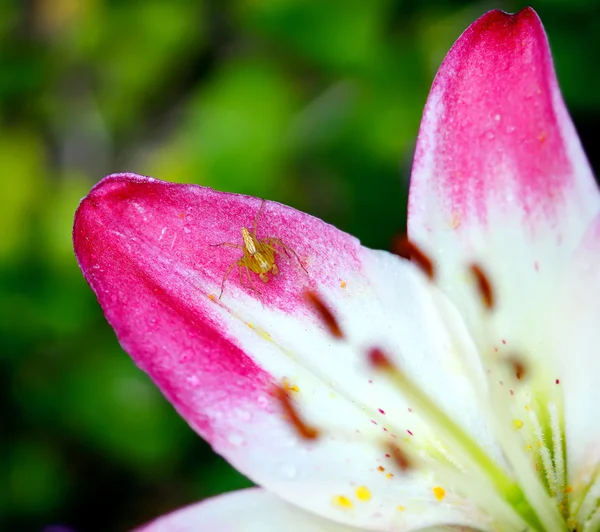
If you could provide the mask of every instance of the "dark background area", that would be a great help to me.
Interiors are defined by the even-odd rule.
[[[73,258],[70,234],[73,214],[80,198],[105,174],[129,170],[168,180],[195,183],[280,201],[315,215],[359,237],[367,247],[387,248],[393,235],[404,228],[410,164],[422,110],[433,76],[450,45],[471,22],[492,7],[516,12],[526,5],[512,1],[272,0],[148,0],[137,2],[110,0],[0,0],[0,531],[36,531],[55,523],[80,531],[121,531],[196,500],[249,485],[189,429],[119,346]],[[532,2],[547,28],[565,98],[595,169],[599,168],[600,90],[600,3],[596,0],[548,0]]]

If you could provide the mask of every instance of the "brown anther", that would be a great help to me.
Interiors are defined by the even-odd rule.
[[[371,365],[377,369],[386,370],[392,369],[393,365],[385,353],[379,348],[371,348],[368,353],[369,361]]]
[[[525,363],[519,358],[515,356],[510,356],[506,358],[506,361],[511,367],[517,380],[521,380],[525,377],[527,373],[527,369]]]
[[[283,410],[286,416],[300,437],[307,440],[313,440],[319,438],[319,431],[315,428],[308,425],[303,421],[298,413],[288,392],[283,387],[277,386],[275,390],[275,395],[280,402]]]
[[[405,236],[398,236],[393,239],[391,252],[403,258],[410,260],[432,281],[435,277],[435,266],[433,262],[417,245],[412,242]]]
[[[482,302],[487,309],[492,310],[495,303],[494,293],[489,279],[480,266],[476,264],[472,264],[470,267],[470,271],[477,283],[477,288],[481,297]]]
[[[406,454],[399,447],[395,445],[389,445],[389,452],[391,456],[395,462],[402,471],[406,471],[411,469],[412,465]]]
[[[343,333],[335,316],[320,296],[315,291],[307,291],[305,294],[305,298],[317,313],[331,335],[336,338],[340,339],[344,337]]]

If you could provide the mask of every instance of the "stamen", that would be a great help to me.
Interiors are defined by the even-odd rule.
[[[544,434],[536,413],[532,410],[529,410],[529,416],[533,429],[533,434],[537,440],[538,451],[546,477],[550,491],[550,495],[554,496],[557,492],[556,474],[548,446],[545,441]]]
[[[600,527],[600,508],[597,508],[588,521],[584,524],[583,528],[583,532],[593,531],[597,531]]]
[[[577,519],[580,524],[584,523],[583,530],[593,530],[589,525],[591,521],[595,520],[595,514],[599,511],[600,487],[600,478],[598,475],[598,471],[596,470],[584,499],[577,513]]]
[[[495,303],[495,299],[493,289],[488,277],[484,272],[480,266],[476,264],[472,264],[470,267],[470,271],[477,283],[477,287],[482,301],[484,305],[488,310],[493,310]]]
[[[512,355],[505,358],[505,360],[511,367],[514,375],[517,380],[521,380],[528,374],[526,366],[522,360],[516,356]]]
[[[554,459],[554,468],[557,481],[557,489],[563,494],[566,484],[566,476],[564,455],[563,448],[562,430],[557,407],[554,403],[550,403],[549,407],[551,427],[553,443]]]
[[[412,463],[408,457],[405,453],[399,446],[391,444],[388,448],[389,448],[389,453],[395,462],[402,471],[406,471],[412,468]]]
[[[433,262],[419,247],[404,236],[397,236],[392,243],[392,253],[411,261],[431,280],[435,279],[435,267]]]
[[[331,335],[336,338],[341,339],[344,337],[343,333],[335,316],[320,296],[315,291],[307,291],[305,294],[305,298],[317,313]]]
[[[378,348],[371,348],[368,353],[370,363],[377,369],[382,370],[393,370],[394,366],[382,350]]]
[[[276,386],[275,391],[275,395],[280,402],[285,414],[299,435],[304,439],[309,440],[313,440],[318,438],[320,434],[316,428],[310,426],[303,421],[297,411],[289,394],[286,389],[280,386]]]

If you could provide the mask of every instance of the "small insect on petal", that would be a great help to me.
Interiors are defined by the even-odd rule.
[[[482,301],[484,305],[488,310],[493,310],[495,303],[494,291],[488,277],[484,272],[480,266],[476,264],[472,264],[469,269],[477,284],[477,288]]]
[[[243,245],[229,242],[222,242],[211,246],[222,246],[240,249],[244,254],[230,265],[222,278],[219,300],[222,296],[226,282],[234,267],[238,268],[240,286],[247,286],[255,293],[260,294],[252,280],[255,273],[264,284],[270,281],[269,275],[274,276],[279,274],[279,268],[276,263],[276,256],[286,255],[290,257],[294,256],[306,274],[306,269],[295,251],[284,243],[279,237],[268,237],[260,239],[257,236],[257,228],[258,220],[265,206],[265,200],[262,200],[254,220],[252,233],[245,227],[241,228]]]
[[[329,308],[320,296],[315,291],[307,291],[304,296],[308,302],[316,312],[323,323],[333,337],[341,339],[344,335],[338,322],[332,311]]]
[[[411,261],[432,281],[435,277],[435,266],[431,258],[426,255],[417,245],[412,242],[405,236],[397,236],[392,243],[392,253]]]
[[[300,437],[307,440],[313,440],[318,438],[320,433],[316,428],[310,426],[303,421],[298,413],[288,392],[284,387],[277,386],[275,390],[275,394],[281,405],[285,415]]]

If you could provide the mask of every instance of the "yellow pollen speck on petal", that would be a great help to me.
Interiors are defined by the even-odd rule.
[[[386,476],[386,478],[391,479],[394,475],[391,473],[387,473]]]
[[[212,294],[211,293],[208,297],[210,300],[215,301],[216,301],[216,296]]]
[[[299,392],[299,387],[296,385],[291,384],[291,383],[287,378],[283,378],[283,387],[286,391],[291,392]]]
[[[356,495],[358,499],[362,501],[366,501],[370,500],[372,496],[370,490],[365,486],[361,486],[357,488],[356,489]]]
[[[573,489],[570,485],[565,488],[564,493],[568,493],[572,492]]]
[[[259,327],[254,326],[251,322],[247,322],[248,327],[254,331],[262,338],[268,341],[272,341],[270,334],[268,333],[263,329]]]
[[[346,497],[342,495],[337,495],[339,496],[334,497],[333,504],[341,508],[348,509],[354,508],[353,507],[353,503]]]
[[[519,420],[520,419],[516,419],[514,420],[513,421],[513,427],[517,430],[521,429],[524,426],[523,421]]]
[[[404,511],[405,507],[401,505],[399,505],[398,507],[397,505],[397,510],[400,511]]]
[[[458,228],[461,224],[461,220],[458,214],[456,213],[452,213],[451,227],[454,229]]]
[[[345,280],[341,280],[340,287],[343,289],[345,289],[347,285],[346,281]]]
[[[436,498],[438,501],[442,501],[444,499],[445,495],[445,491],[442,487],[438,486],[437,486],[433,488],[432,489],[433,493]]]

